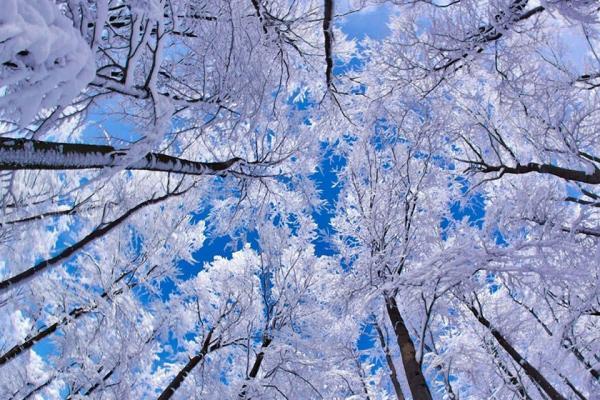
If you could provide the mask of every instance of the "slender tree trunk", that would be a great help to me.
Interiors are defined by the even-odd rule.
[[[388,315],[396,336],[398,345],[400,349],[406,376],[413,400],[432,400],[432,397],[423,374],[420,366],[417,361],[415,348],[400,312],[396,301],[393,296],[386,294],[385,299],[386,308]]]
[[[358,357],[359,356],[355,356],[354,360],[357,368],[357,371],[362,388],[365,395],[365,400],[371,400],[368,389],[365,379],[365,375],[362,366]]]
[[[332,50],[333,44],[332,23],[334,7],[334,0],[324,0],[324,14],[323,23],[324,43],[325,53],[326,69],[325,73],[326,77],[326,82],[328,89],[331,89],[333,84],[333,59]]]
[[[26,400],[31,398],[31,397],[50,384],[51,384],[54,379],[54,377],[51,377],[43,383],[39,385],[33,389],[26,395],[22,398],[22,400]]]
[[[405,400],[398,378],[397,372],[387,344],[382,330],[378,323],[375,321],[374,325],[378,334],[379,341],[382,349],[385,355],[385,358],[390,372],[389,375],[396,394],[398,400]]]
[[[233,158],[223,162],[197,162],[166,155],[154,153],[149,153],[139,160],[129,165],[122,165],[128,152],[109,146],[82,144],[46,142],[26,139],[14,139],[0,138],[0,170],[64,170],[97,169],[122,166],[129,170],[140,170],[178,173],[194,175],[215,175],[224,174],[231,167],[242,160],[238,158]]]
[[[261,347],[261,351],[258,353],[254,363],[248,375],[247,380],[253,379],[257,377],[262,363],[264,359],[265,353],[266,348],[272,343],[272,338],[268,337],[264,337],[262,343]],[[249,400],[247,396],[247,384],[244,384],[238,396],[240,399],[244,399]]]
[[[53,211],[47,212],[33,216],[21,218],[19,219],[6,221],[4,222],[0,222],[0,225],[11,225],[24,223],[32,221],[45,219],[45,218],[62,216],[67,215],[75,215],[78,211],[78,207],[73,207],[68,209],[57,211]]]
[[[271,344],[272,340],[272,339],[267,337],[263,341],[261,348],[261,350],[258,354],[254,364],[249,374],[249,378],[253,379],[257,377],[258,373],[259,370],[265,355],[265,351],[267,347]]]
[[[528,400],[532,400],[521,381],[520,377],[514,375],[510,370],[502,361],[499,356],[497,347],[493,344],[491,339],[484,339],[484,347],[488,352],[493,357],[494,363],[498,368],[500,370],[501,374],[505,376],[504,381],[512,387],[519,395],[521,399]],[[508,381],[505,379],[508,378]]]
[[[10,289],[12,285],[22,284],[26,281],[43,272],[48,268],[56,265],[64,261],[82,248],[107,234],[126,220],[138,211],[148,206],[160,203],[172,197],[179,196],[188,190],[175,193],[168,193],[160,197],[152,198],[141,203],[130,209],[119,217],[111,222],[100,227],[94,230],[78,242],[66,248],[57,255],[49,259],[39,262],[34,266],[12,277],[0,282],[0,294]]]
[[[68,324],[72,321],[77,319],[91,312],[98,307],[95,305],[91,305],[87,307],[79,307],[71,310],[67,316],[60,320],[42,329],[36,334],[27,338],[21,343],[16,345],[0,356],[0,366],[15,358],[32,347],[38,342],[54,333],[59,328]],[[128,271],[119,276],[112,284],[114,286],[132,272]],[[134,288],[139,283],[135,281],[127,284],[130,289]],[[100,297],[104,299],[108,297],[109,292],[105,290]],[[116,295],[122,293],[122,289],[117,289],[111,294]]]
[[[528,393],[523,385],[515,375],[513,375],[507,366],[499,360],[497,360],[497,364],[502,373],[505,374],[508,379],[508,383],[516,390],[521,398],[527,400],[532,400]]]
[[[568,337],[564,337],[562,341],[561,340],[561,345],[566,349],[572,352],[578,361],[584,365],[586,369],[596,380],[600,382],[600,371],[594,367],[574,345],[572,340]]]
[[[559,374],[561,377],[577,397],[581,400],[588,400],[574,384],[565,376],[561,374]]]
[[[571,339],[566,335],[560,342],[562,347],[571,352],[575,356],[577,360],[583,364],[585,368],[596,380],[600,381],[600,371],[594,368],[590,362],[585,359],[584,355],[575,347]],[[528,306],[522,302],[517,300],[513,294],[509,292],[509,295],[513,301],[524,309],[532,315],[532,316],[544,330],[549,336],[554,336],[553,332],[549,328],[542,320],[534,310],[533,308]]]
[[[54,333],[60,326],[67,325],[69,321],[76,319],[90,311],[83,308],[78,308],[71,311],[68,316],[59,321],[54,323],[40,331],[35,335],[16,345],[0,356],[0,366],[3,365],[12,359],[18,356],[35,345],[39,341]]]
[[[523,368],[523,370],[531,380],[539,386],[548,396],[551,400],[566,400],[546,379],[542,374],[523,357],[520,354],[499,331],[492,327],[491,323],[472,305],[467,305],[469,309],[480,323],[487,328],[498,343],[511,357],[518,364]]]
[[[89,396],[113,375],[119,364],[115,365],[108,373],[104,375],[100,381],[96,381],[89,389],[82,394],[77,393],[83,389],[81,388],[72,391],[70,395],[65,400],[71,400],[75,397],[80,398]],[[102,365],[96,372],[101,373],[103,369]]]
[[[253,6],[260,23],[261,23],[263,31],[264,34],[268,34],[267,24],[266,24],[262,15],[261,9],[261,5],[259,1],[260,0],[251,0]]]
[[[99,387],[111,377],[114,373],[117,367],[115,366],[114,368],[110,370],[107,374],[105,374],[100,382],[97,382],[88,389],[84,394],[84,396],[89,396]]]
[[[529,163],[525,165],[518,164],[514,167],[511,167],[503,165],[484,165],[478,164],[473,167],[473,169],[484,173],[497,172],[504,174],[526,174],[534,172],[551,175],[567,180],[591,184],[600,184],[600,169],[594,169],[593,173],[589,173],[586,171],[575,170],[556,166],[549,164]]]
[[[194,357],[190,358],[188,362],[179,372],[167,386],[160,395],[157,400],[166,400],[170,399],[186,378],[199,363],[204,360],[205,356],[210,352],[215,350],[216,346],[209,346],[212,338],[213,330],[211,329],[205,339],[201,349]]]

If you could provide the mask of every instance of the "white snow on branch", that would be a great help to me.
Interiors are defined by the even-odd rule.
[[[29,123],[39,110],[60,105],[66,105],[95,77],[95,64],[93,55],[88,45],[78,31],[74,29],[70,20],[61,14],[56,5],[51,0],[3,0],[0,20],[0,114],[14,120],[22,125]]]

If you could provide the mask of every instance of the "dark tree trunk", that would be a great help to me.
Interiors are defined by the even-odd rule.
[[[520,376],[515,376],[500,358],[497,347],[493,344],[491,339],[487,340],[484,340],[484,346],[486,349],[492,356],[494,360],[494,364],[497,366],[501,373],[505,377],[504,381],[512,387],[519,395],[521,399],[528,400],[532,400],[522,383]]]
[[[63,170],[98,169],[122,166],[127,154],[126,150],[118,150],[110,146],[83,144],[47,142],[25,139],[14,139],[0,138],[0,170]],[[141,159],[129,165],[123,166],[128,170],[140,170],[166,172],[196,175],[217,175],[224,174],[231,167],[242,160],[238,158],[234,158],[221,162],[197,162],[157,153],[148,153]]]
[[[87,307],[79,307],[70,311],[68,315],[59,321],[52,324],[38,331],[35,335],[28,337],[22,342],[16,345],[0,356],[0,366],[1,366],[24,352],[32,347],[38,342],[54,333],[59,328],[68,324],[72,321],[77,319],[91,312],[98,307],[95,305],[91,305]],[[116,285],[127,276],[131,274],[132,271],[127,271],[122,274],[114,281],[112,285]],[[139,283],[135,281],[127,284],[128,289],[134,288]],[[109,292],[105,290],[100,297],[104,299],[108,298]],[[116,295],[122,293],[122,289],[117,289],[111,294]]]
[[[389,376],[393,386],[398,400],[405,400],[398,378],[397,372],[387,344],[382,330],[378,323],[375,321],[375,326],[378,336],[381,347],[385,355],[386,362],[388,366],[390,372]]]
[[[332,50],[333,44],[332,23],[334,4],[334,0],[324,0],[324,15],[323,22],[324,44],[325,53],[326,69],[326,83],[328,88],[331,89],[333,84],[333,59]]]
[[[263,33],[266,34],[268,33],[267,26],[262,15],[261,8],[261,6],[259,0],[251,0],[253,6],[260,23],[262,25]]]
[[[264,337],[262,343],[261,347],[261,351],[258,353],[254,363],[248,375],[247,380],[253,379],[257,377],[262,363],[264,359],[265,355],[265,351],[267,347],[271,344],[272,338],[268,337]],[[244,384],[238,396],[240,399],[244,399],[249,400],[247,396],[247,384]]]
[[[0,366],[6,363],[32,347],[39,341],[52,334],[61,326],[66,325],[70,320],[79,318],[81,316],[89,312],[89,311],[82,308],[77,308],[69,313],[69,316],[64,318],[58,322],[56,322],[38,332],[37,334],[16,345],[0,356]]]
[[[271,344],[272,340],[272,339],[267,337],[263,341],[261,348],[261,350],[258,354],[254,364],[249,374],[249,378],[253,379],[257,377],[258,373],[259,370],[265,355],[265,349]]]
[[[169,193],[157,198],[152,198],[141,203],[130,209],[115,220],[96,229],[82,239],[78,242],[66,248],[57,255],[51,258],[40,262],[34,266],[12,277],[0,282],[0,294],[9,289],[13,285],[22,284],[27,280],[44,271],[48,268],[66,260],[75,253],[89,244],[100,238],[111,231],[122,223],[127,219],[138,211],[148,206],[157,204],[170,198],[178,196],[186,192]]]
[[[543,390],[551,400],[566,400],[545,378],[542,374],[523,357],[520,354],[499,331],[495,329],[487,319],[472,305],[468,305],[469,309],[481,324],[487,328],[498,343],[511,357],[514,361],[522,367],[527,376]]]
[[[194,357],[190,358],[188,362],[179,372],[167,386],[160,395],[157,400],[166,400],[170,399],[186,378],[200,362],[204,360],[205,357],[208,353],[217,349],[218,345],[209,346],[212,338],[213,331],[211,328],[204,341],[201,350]]]
[[[503,174],[526,174],[534,172],[551,175],[570,181],[592,184],[600,184],[600,169],[595,169],[593,173],[589,174],[584,171],[570,169],[556,166],[549,164],[529,163],[525,165],[518,165],[512,167],[501,165],[494,166],[490,165],[483,165],[476,163],[473,166],[473,170],[485,173],[496,172]]]
[[[413,399],[417,400],[432,400],[432,397],[423,374],[420,366],[417,361],[415,348],[403,319],[401,315],[396,301],[393,296],[385,295],[385,302],[388,315],[396,336],[398,345],[400,349],[403,363],[408,383]]]

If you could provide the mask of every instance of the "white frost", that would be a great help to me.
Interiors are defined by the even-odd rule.
[[[64,16],[51,0],[3,0],[0,16],[0,90],[3,94],[0,98],[0,113],[26,126],[41,109],[68,104],[95,76],[95,64],[93,55],[87,43],[73,26],[70,20]]]

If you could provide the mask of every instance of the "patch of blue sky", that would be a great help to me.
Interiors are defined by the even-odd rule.
[[[155,372],[160,368],[165,366],[165,364],[174,362],[176,359],[178,354],[186,349],[179,345],[178,339],[170,331],[167,338],[161,342],[162,350],[156,354],[156,358],[152,362],[151,370]]]
[[[387,148],[395,145],[408,143],[408,140],[400,134],[398,127],[391,124],[384,118],[380,118],[375,121],[373,136],[371,136],[370,143],[377,151],[381,151]]]
[[[580,198],[584,195],[583,194],[580,187],[576,184],[571,183],[567,183],[565,186],[565,190],[567,198],[568,197],[576,198]]]
[[[367,322],[363,324],[357,343],[357,348],[360,353],[358,357],[360,362],[363,363],[370,362],[370,374],[374,376],[379,369],[384,368],[382,357],[377,353],[379,345],[376,342],[375,336],[377,335],[373,321],[370,318]]]
[[[59,254],[67,248],[71,246],[78,241],[82,230],[82,223],[78,218],[73,218],[69,224],[67,229],[63,231],[59,234],[51,252],[51,257],[57,256]],[[70,274],[76,275],[80,272],[77,264],[76,257],[72,256],[63,263],[63,265]],[[51,222],[47,227],[48,232],[54,232],[59,222],[60,216],[52,217]],[[37,263],[43,261],[44,259],[40,257],[36,262]]]
[[[142,136],[133,124],[127,122],[126,118],[120,118],[117,113],[113,113],[109,111],[114,105],[111,100],[100,99],[97,104],[90,113],[89,118],[90,123],[86,125],[81,134],[80,140],[85,143],[109,144],[119,148],[127,147],[131,143],[139,140]]]
[[[331,243],[330,238],[334,231],[331,221],[335,214],[335,205],[338,199],[342,187],[337,184],[338,178],[337,172],[345,166],[346,162],[345,158],[336,153],[334,148],[329,147],[327,143],[322,143],[321,147],[324,152],[324,156],[320,165],[316,173],[311,176],[314,181],[319,192],[323,203],[321,207],[313,212],[312,216],[317,225],[319,234],[313,242],[315,246],[315,253],[318,255],[326,255],[330,256],[337,253]]]
[[[37,354],[43,359],[52,364],[52,356],[58,356],[59,352],[53,342],[54,338],[51,336],[43,339],[35,343],[32,349]],[[62,335],[62,332],[58,331],[54,334],[58,336]],[[43,326],[39,326],[39,328],[43,328]]]
[[[459,176],[449,185],[458,185],[460,193],[464,196],[460,199],[450,202],[449,209],[450,213],[448,217],[443,217],[440,223],[442,230],[442,237],[445,241],[449,230],[455,226],[455,221],[461,221],[466,218],[469,225],[477,227],[481,229],[483,225],[485,213],[485,197],[480,193],[470,193],[470,183],[466,177]]]
[[[363,325],[359,337],[357,345],[358,350],[368,350],[372,349],[376,346],[375,339],[375,325],[371,322],[369,317],[369,322],[364,324]]]
[[[487,272],[485,279],[490,294],[492,294],[496,292],[501,288],[501,284],[500,283],[497,279],[497,275],[495,273],[491,272]]]
[[[381,40],[387,37],[391,33],[388,23],[393,11],[393,6],[388,4],[380,4],[367,7],[358,12],[351,12],[343,18],[339,25],[340,29],[351,39],[359,40],[363,40],[367,37],[374,40]],[[335,10],[339,13],[349,12],[347,5],[345,9]]]

